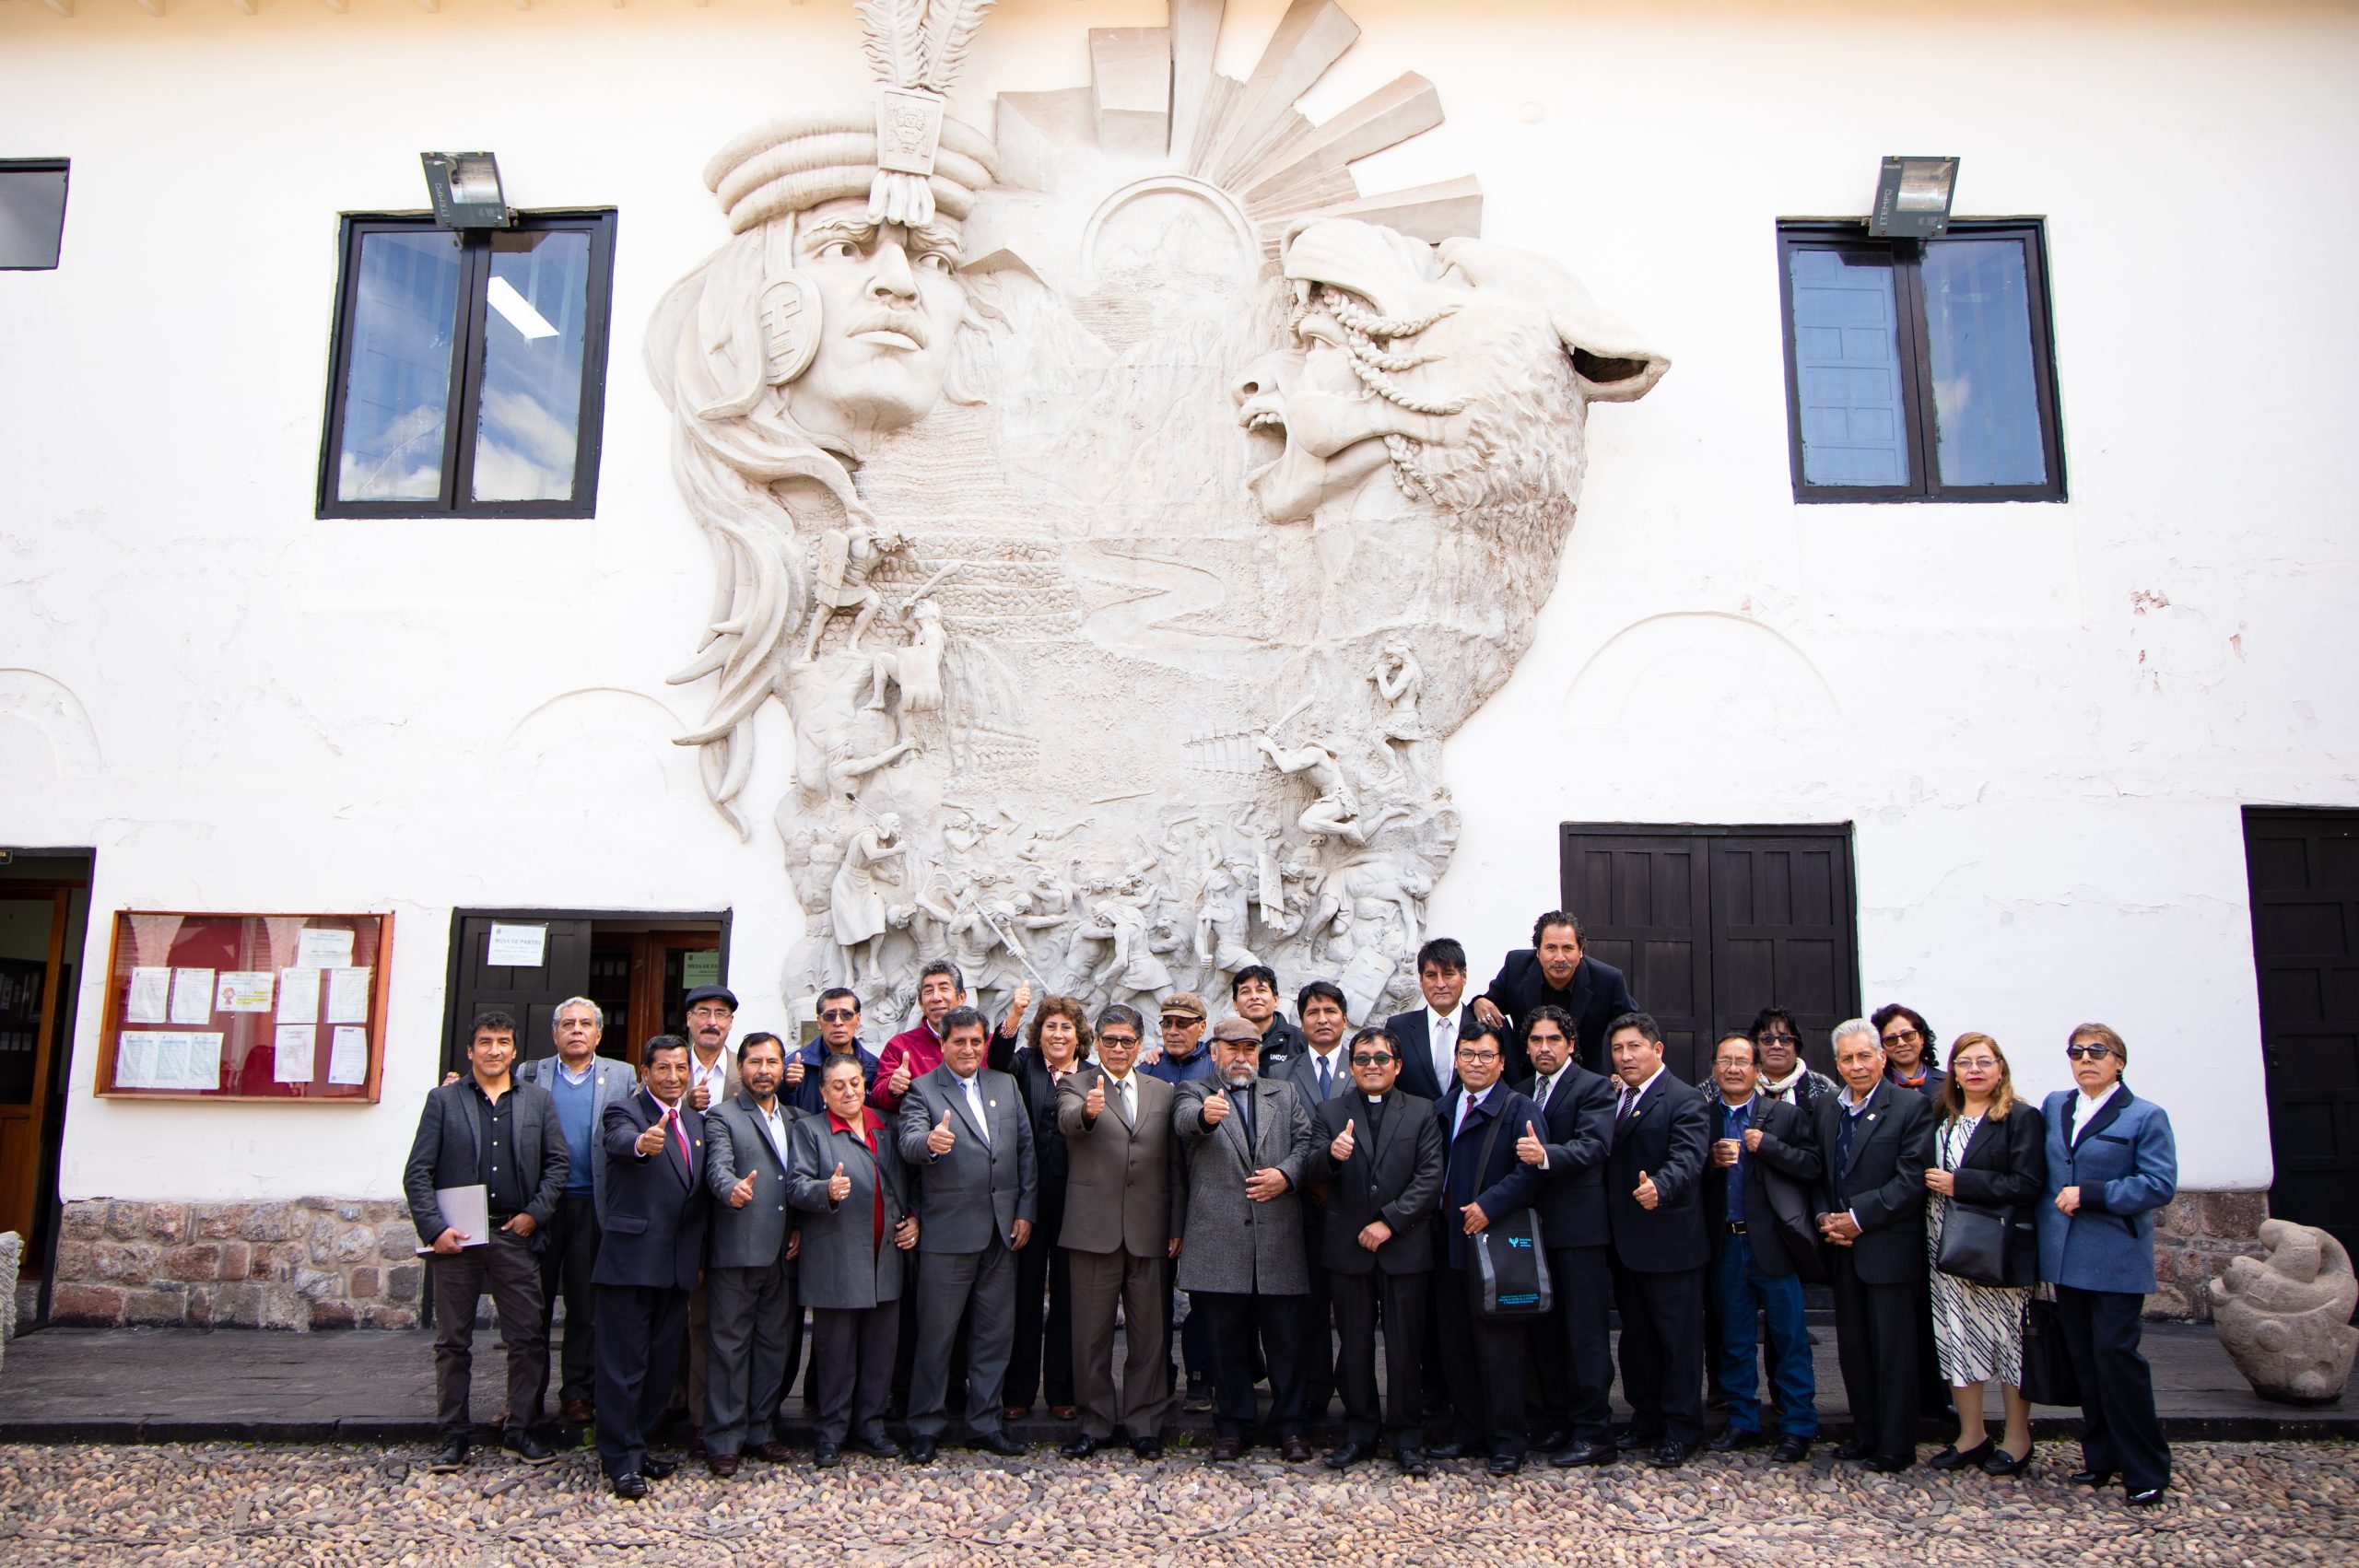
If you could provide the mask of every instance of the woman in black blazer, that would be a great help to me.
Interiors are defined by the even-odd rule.
[[[1068,1262],[1060,1240],[1069,1171],[1067,1144],[1057,1122],[1056,1082],[1089,1058],[1092,1033],[1078,999],[1049,996],[1034,1011],[1025,1045],[1015,1051],[1009,1066],[1032,1122],[1037,1176],[1036,1222],[1028,1244],[1016,1253],[1016,1329],[1003,1395],[1004,1418],[1011,1421],[1026,1419],[1044,1379],[1051,1416],[1069,1421],[1075,1417]],[[1041,1316],[1044,1291],[1047,1297],[1046,1317]]]
[[[1930,1463],[1945,1471],[1977,1464],[1991,1476],[2013,1476],[2026,1468],[2031,1451],[2029,1404],[2021,1392],[2025,1316],[2036,1268],[2036,1246],[2029,1211],[2044,1193],[2046,1173],[2045,1126],[2036,1108],[2014,1096],[2009,1065],[1994,1039],[1969,1032],[1953,1043],[1947,1076],[1936,1103],[1935,1165],[1926,1171],[1933,1340],[1959,1421],[1959,1437]],[[1954,1202],[2001,1211],[2008,1218],[2009,1275],[2023,1281],[2020,1287],[1989,1286],[1942,1272],[1938,1268],[1943,1228]],[[1983,1384],[1993,1377],[2001,1384],[2005,1418],[2004,1440],[1994,1445],[1987,1433]]]

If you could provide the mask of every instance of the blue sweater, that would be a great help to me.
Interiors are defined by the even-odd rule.
[[[596,1062],[578,1083],[570,1082],[561,1066],[552,1066],[543,1081],[555,1099],[558,1123],[568,1148],[570,1162],[564,1193],[587,1197],[594,1191],[595,1161],[602,1157],[593,1117]]]

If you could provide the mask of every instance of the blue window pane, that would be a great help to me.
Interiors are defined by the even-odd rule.
[[[2018,240],[1949,239],[1927,243],[1921,266],[1938,434],[1938,472],[1943,487],[2044,485],[2048,478],[2035,377],[2024,243]]]
[[[1815,486],[1895,486],[1909,483],[1893,269],[1888,258],[1815,249],[1790,251],[1795,365],[1805,483]]]
[[[568,499],[572,497],[580,427],[591,238],[583,232],[495,233],[485,316],[484,371],[472,486],[473,498],[481,501]]]
[[[337,497],[348,501],[438,499],[440,493],[461,262],[460,237],[449,231],[376,232],[362,235],[337,473]]]

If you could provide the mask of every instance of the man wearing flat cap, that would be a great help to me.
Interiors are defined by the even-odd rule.
[[[687,1107],[704,1114],[717,1109],[737,1096],[742,1086],[737,1062],[728,1047],[738,1000],[728,988],[715,985],[693,988],[685,997],[686,1026],[689,1042],[689,1086],[684,1098]],[[700,1276],[689,1298],[684,1405],[692,1425],[692,1451],[703,1452],[701,1421],[706,1406],[707,1348],[709,1339],[706,1287]]]

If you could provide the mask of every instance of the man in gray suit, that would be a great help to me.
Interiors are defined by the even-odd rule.
[[[1178,1251],[1178,1144],[1172,1134],[1173,1086],[1133,1069],[1144,1039],[1144,1019],[1136,1010],[1118,1003],[1102,1011],[1095,1024],[1097,1064],[1069,1073],[1058,1089],[1058,1123],[1068,1149],[1068,1178],[1061,1245],[1066,1250],[1073,1301],[1074,1362],[1082,1432],[1061,1450],[1066,1458],[1086,1458],[1110,1440],[1117,1417],[1112,1371],[1112,1341],[1118,1306],[1128,1333],[1120,1421],[1139,1457],[1158,1458],[1170,1402],[1165,1323],[1170,1299],[1163,1271]]]
[[[952,1343],[962,1316],[969,1316],[967,1422],[972,1447],[1004,1457],[1020,1456],[1025,1448],[1003,1433],[1001,1400],[1016,1317],[1014,1252],[1028,1243],[1036,1211],[1037,1177],[1031,1124],[1013,1077],[983,1067],[989,1025],[979,1011],[959,1006],[943,1018],[943,1063],[910,1083],[899,1108],[898,1152],[921,1184],[916,1353],[912,1367],[906,1457],[912,1464],[931,1461],[944,1432]]]
[[[487,1287],[493,1295],[507,1358],[509,1405],[502,1446],[532,1464],[547,1463],[555,1454],[529,1431],[546,1371],[546,1342],[535,1337],[542,1312],[535,1234],[554,1211],[569,1169],[566,1146],[548,1092],[512,1081],[516,1025],[508,1014],[492,1011],[475,1020],[469,1044],[470,1074],[429,1092],[404,1173],[404,1191],[418,1236],[429,1250],[440,1447],[430,1469],[453,1471],[467,1461],[473,1336],[477,1302]],[[486,1189],[489,1235],[468,1235],[441,1213],[438,1190],[473,1186]]]
[[[594,1291],[591,1282],[602,1235],[606,1165],[600,1144],[606,1106],[629,1094],[638,1081],[629,1064],[599,1056],[604,1012],[587,997],[572,997],[558,1004],[552,1020],[556,1054],[529,1061],[515,1071],[518,1083],[536,1085],[550,1092],[569,1155],[568,1176],[550,1223],[542,1227],[539,1271],[543,1300],[540,1332],[544,1351],[543,1396],[548,1380],[547,1349],[557,1301],[562,1296],[565,1311],[559,1407],[564,1421],[587,1425],[594,1416]],[[537,1415],[542,1400],[536,1396],[532,1410]]]
[[[1216,1440],[1210,1454],[1215,1462],[1234,1462],[1248,1448],[1256,1422],[1251,1337],[1258,1331],[1273,1389],[1272,1419],[1286,1462],[1304,1462],[1311,1456],[1304,1433],[1303,1300],[1309,1287],[1300,1188],[1315,1150],[1311,1116],[1292,1083],[1258,1075],[1262,1035],[1250,1021],[1234,1015],[1216,1024],[1212,1047],[1216,1077],[1180,1085],[1172,1114],[1187,1163],[1186,1207],[1177,1283],[1191,1293],[1191,1311],[1210,1314],[1215,1353]]]
[[[772,1034],[748,1035],[736,1052],[742,1090],[706,1114],[707,1185],[715,1200],[706,1267],[708,1355],[704,1425],[708,1469],[722,1480],[735,1476],[744,1451],[770,1463],[785,1462],[791,1455],[774,1437],[774,1420],[802,1343],[802,1310],[796,1290],[796,1256],[800,1237],[789,1207],[790,1129],[800,1114],[776,1094],[785,1070],[782,1043]]]

